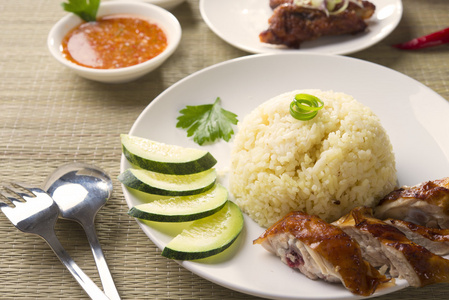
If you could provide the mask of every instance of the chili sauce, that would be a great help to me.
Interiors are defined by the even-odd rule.
[[[64,38],[62,42],[62,53],[65,58],[79,65],[91,68],[102,69],[116,69],[135,65],[149,60],[160,54],[167,46],[167,38],[162,29],[144,19],[137,16],[125,15],[110,15],[100,18],[94,22],[86,22],[71,30]]]

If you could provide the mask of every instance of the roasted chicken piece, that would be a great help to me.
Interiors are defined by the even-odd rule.
[[[284,45],[291,48],[299,48],[302,42],[313,40],[323,36],[327,36],[349,34],[356,34],[364,31],[367,27],[365,20],[371,17],[375,10],[375,5],[367,1],[362,1],[362,6],[350,2],[347,8],[343,12],[335,14],[328,14],[324,11],[319,9],[296,5],[290,1],[285,1],[286,3],[279,5],[274,9],[273,14],[268,21],[269,25],[268,29],[260,33],[259,37],[261,42],[279,45]],[[275,2],[270,4],[277,5]]]
[[[389,280],[363,259],[359,245],[339,228],[329,224],[315,216],[308,215],[302,212],[292,212],[265,231],[259,238],[255,240],[253,244],[260,244],[270,252],[280,257],[283,262],[292,268],[297,269],[309,278],[314,279],[320,278],[330,282],[342,282],[345,287],[354,294],[367,296],[372,294],[380,285],[386,284]]]
[[[431,228],[419,225],[409,222],[401,220],[391,219],[385,220],[385,222],[395,227],[404,233],[408,239],[424,247],[433,253],[439,255],[445,255],[449,254],[449,229]]]
[[[449,229],[449,176],[439,180],[429,181],[410,187],[405,186],[392,192],[383,198],[374,209],[374,215],[380,219],[385,219],[389,218],[407,221],[420,225],[428,227]]]
[[[333,223],[338,226],[360,244],[364,258],[375,267],[388,267],[390,275],[394,277],[398,277],[406,279],[411,286],[420,287],[436,283],[445,282],[449,282],[449,261],[431,252],[425,248],[411,241],[399,230],[395,227],[373,217],[371,208],[365,207],[356,207],[347,215]]]
[[[270,0],[269,2],[270,8],[274,10],[277,6],[284,4],[293,4],[295,0]]]

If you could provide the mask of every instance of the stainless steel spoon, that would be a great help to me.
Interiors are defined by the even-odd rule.
[[[84,229],[88,238],[106,296],[114,300],[120,298],[111,274],[107,264],[96,233],[94,222],[97,213],[110,197],[112,193],[112,182],[110,178],[104,171],[97,167],[90,165],[78,163],[69,163],[58,168],[48,177],[44,183],[43,189],[51,196],[58,205],[60,209],[60,217],[78,222]]]

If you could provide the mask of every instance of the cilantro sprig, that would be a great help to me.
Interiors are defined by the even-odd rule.
[[[77,15],[82,19],[87,22],[94,21],[96,21],[96,17],[98,9],[100,4],[100,0],[68,0],[68,3],[63,2],[61,4],[65,11],[71,12]]]
[[[221,138],[228,142],[234,133],[232,126],[238,123],[237,115],[222,108],[220,104],[220,99],[218,96],[213,104],[193,106],[186,106],[184,109],[180,110],[181,116],[178,117],[176,127],[179,128],[187,129],[187,136],[189,137],[193,136],[194,141],[198,144],[201,145],[208,141],[212,142]]]

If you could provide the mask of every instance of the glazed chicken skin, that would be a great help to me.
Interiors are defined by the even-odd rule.
[[[257,239],[252,243],[260,244],[270,252],[280,257],[283,262],[292,268],[298,269],[302,273],[312,279],[320,278],[330,282],[341,282],[352,293],[365,296],[371,295],[380,285],[386,284],[389,280],[363,259],[359,245],[340,229],[316,217],[300,212],[291,212],[268,229]]]
[[[373,217],[371,208],[365,207],[356,207],[346,216],[333,223],[338,226],[360,244],[363,253],[363,257],[375,267],[380,267],[387,266],[391,276],[398,277],[406,279],[411,286],[420,287],[436,283],[445,282],[449,282],[449,261],[431,252],[425,248],[409,240],[406,235],[395,227]]]
[[[274,9],[273,14],[268,21],[269,25],[268,29],[260,33],[259,37],[261,42],[278,45],[284,45],[291,48],[299,48],[304,41],[311,41],[323,36],[328,36],[348,34],[356,34],[365,31],[367,27],[365,20],[371,17],[375,10],[375,5],[367,1],[363,1],[363,7],[350,2],[346,10],[340,13],[328,15],[326,12],[318,9],[300,6],[290,3],[291,1],[285,1],[286,3],[279,5]]]
[[[404,233],[409,240],[424,247],[433,253],[439,255],[445,255],[449,254],[449,229],[431,228],[419,225],[409,222],[401,220],[392,219],[388,219],[383,221],[387,222],[386,223],[395,227]]]
[[[449,177],[432,181],[427,181],[417,185],[410,187],[405,186],[392,192],[383,198],[374,209],[374,215],[380,219],[385,219],[389,218],[407,221],[423,226],[437,228],[449,229]]]

